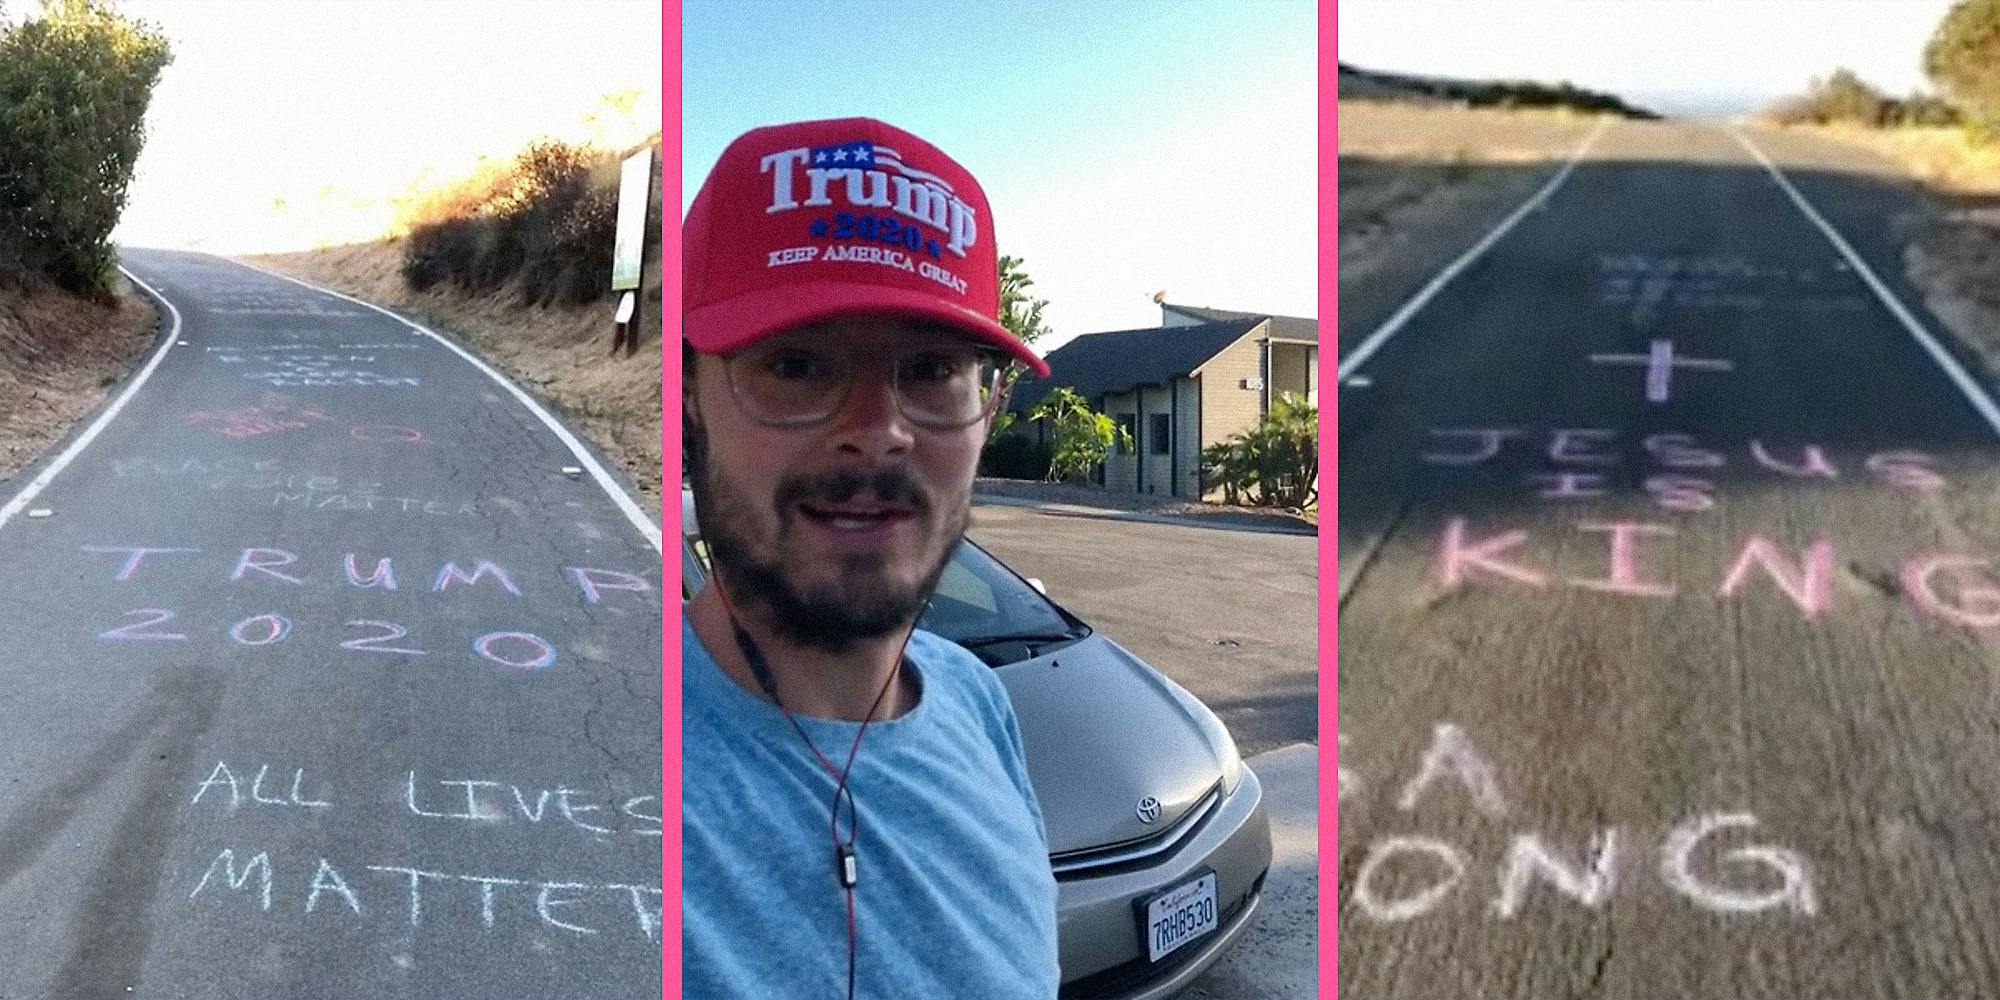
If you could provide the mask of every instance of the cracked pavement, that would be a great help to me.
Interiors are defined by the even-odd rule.
[[[588,464],[509,392],[441,343],[382,313],[237,264],[196,254],[128,250],[122,263],[180,311],[178,340],[120,412],[0,532],[0,846],[0,997],[658,997],[660,980],[661,580],[657,538],[586,471]],[[8,501],[48,469],[95,418],[0,489]]]

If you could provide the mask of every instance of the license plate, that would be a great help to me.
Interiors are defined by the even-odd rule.
[[[1149,961],[1156,961],[1183,946],[1217,929],[1219,925],[1215,873],[1209,872],[1149,899],[1144,908],[1144,925]]]

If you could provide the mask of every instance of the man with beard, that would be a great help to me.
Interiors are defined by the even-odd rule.
[[[999,680],[969,652],[913,627],[968,526],[971,484],[1009,362],[1047,374],[1046,365],[998,323],[998,271],[986,199],[972,176],[925,141],[872,119],[844,119],[756,129],[728,146],[684,220],[684,441],[695,504],[714,575],[683,610],[683,995],[692,998],[1036,998],[1056,996],[1055,889],[1042,817],[1029,781],[1014,715]]]

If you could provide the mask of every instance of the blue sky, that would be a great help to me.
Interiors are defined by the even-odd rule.
[[[971,170],[992,202],[999,251],[1024,258],[1055,332],[1043,350],[1077,334],[1158,325],[1157,291],[1180,303],[1308,316],[1316,315],[1316,6],[1308,0],[923,3],[870,0],[735,2],[687,0],[683,8],[683,212],[726,143],[753,127],[790,121],[860,115],[882,119],[926,138]]]
[[[1804,89],[1810,79],[1845,65],[1879,87],[1900,95],[1922,85],[1921,50],[1953,0],[1510,0],[1504,3],[1455,0],[1343,0],[1338,6],[1340,60],[1366,68],[1446,75],[1570,80],[1577,85],[1614,92],[1638,104],[1671,113],[1750,109]]]

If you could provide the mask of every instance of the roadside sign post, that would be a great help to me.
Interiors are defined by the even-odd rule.
[[[613,354],[623,345],[628,356],[636,352],[644,311],[644,275],[650,241],[646,223],[654,190],[653,149],[650,145],[626,158],[622,163],[616,225],[611,287],[613,292],[623,292],[614,317]]]

